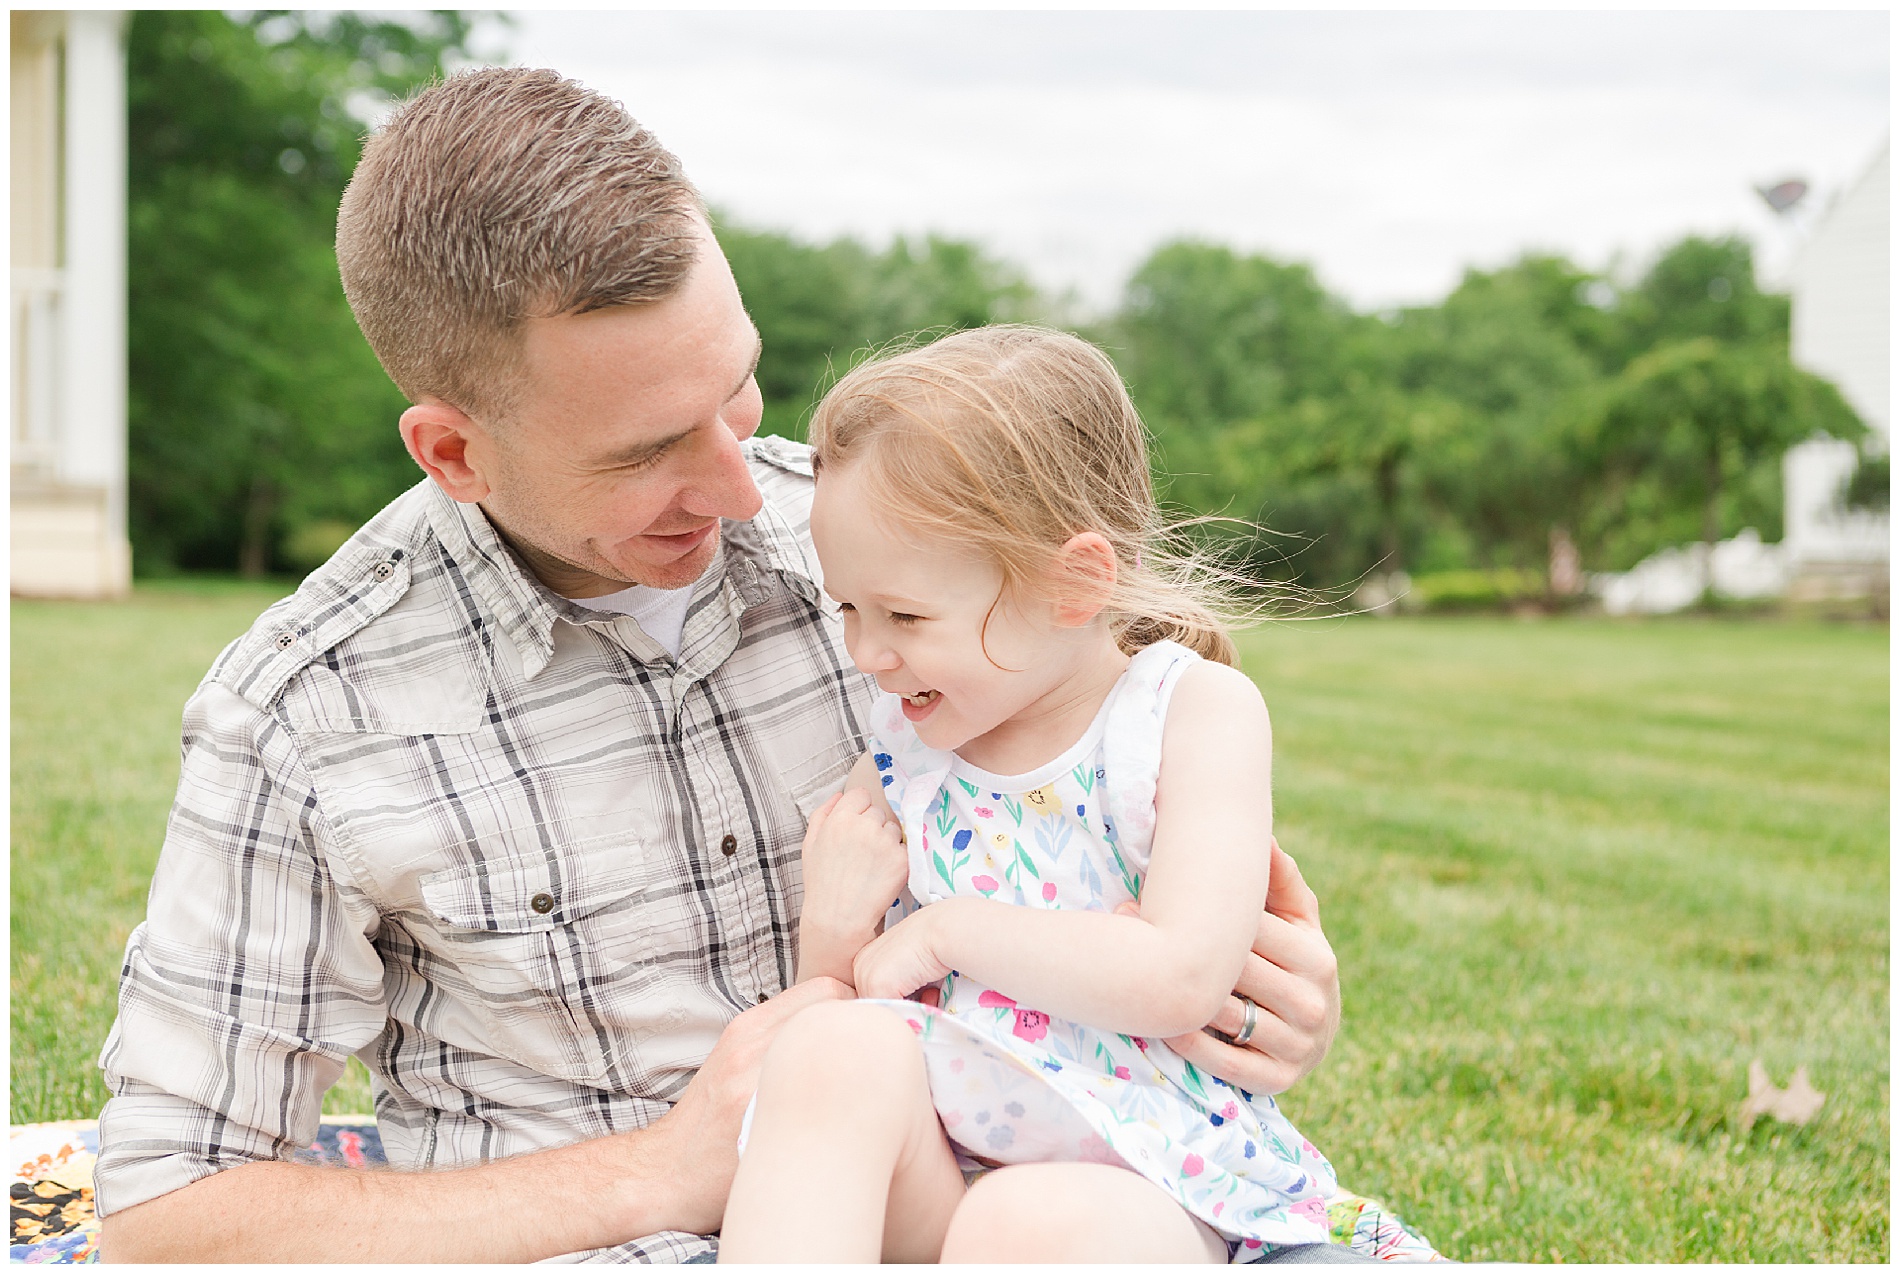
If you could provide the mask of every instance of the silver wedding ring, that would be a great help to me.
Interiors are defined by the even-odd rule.
[[[1243,1009],[1243,1021],[1239,1031],[1232,1036],[1232,1044],[1237,1047],[1247,1047],[1254,1034],[1258,1023],[1258,1007],[1252,1000],[1244,996],[1239,996]]]

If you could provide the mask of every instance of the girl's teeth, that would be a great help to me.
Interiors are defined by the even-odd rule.
[[[927,690],[904,696],[906,700],[915,706],[922,706],[934,696],[936,692],[931,690]]]

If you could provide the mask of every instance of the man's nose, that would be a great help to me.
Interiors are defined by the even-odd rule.
[[[679,499],[680,506],[690,513],[739,521],[749,520],[762,509],[762,498],[746,464],[739,438],[722,422],[715,422],[701,429],[694,456],[694,468]]]

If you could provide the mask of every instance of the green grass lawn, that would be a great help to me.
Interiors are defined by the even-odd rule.
[[[1278,831],[1319,891],[1344,971],[1347,1021],[1328,1064],[1285,1099],[1293,1119],[1335,1160],[1348,1187],[1385,1198],[1450,1254],[1468,1260],[1886,1260],[1889,1243],[1887,632],[1884,628],[1700,621],[1637,623],[1471,619],[1278,625],[1246,639],[1247,661],[1276,715]],[[104,1098],[93,1061],[113,1014],[113,982],[126,935],[138,920],[176,774],[179,708],[213,656],[275,593],[245,586],[196,583],[143,588],[130,604],[13,604],[12,1120],[91,1117]],[[1748,1060],[1761,1056],[1778,1083],[1803,1063],[1828,1102],[1807,1128],[1734,1122]],[[328,1109],[368,1110],[367,1082],[356,1067]]]

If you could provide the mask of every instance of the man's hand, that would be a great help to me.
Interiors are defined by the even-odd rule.
[[[1247,958],[1235,992],[1258,1005],[1256,1032],[1246,1048],[1226,1044],[1201,1030],[1165,1041],[1195,1065],[1249,1092],[1282,1093],[1318,1065],[1327,1053],[1340,1022],[1340,996],[1336,959],[1320,927],[1318,899],[1304,881],[1294,860],[1273,841],[1269,892],[1251,953]],[[1239,999],[1231,996],[1208,1027],[1232,1036],[1242,1027],[1244,1007]],[[1138,914],[1133,904],[1123,904],[1122,913]]]
[[[757,1086],[761,1063],[778,1031],[798,1012],[822,1001],[852,999],[852,989],[834,978],[816,976],[744,1012],[727,1025],[707,1059],[670,1111],[647,1130],[647,1136],[632,1147],[639,1160],[626,1177],[626,1204],[638,1218],[629,1237],[654,1231],[636,1227],[654,1224],[649,1208],[656,1180],[668,1180],[673,1199],[663,1227],[705,1234],[718,1230],[738,1160],[737,1143],[744,1112]]]
[[[802,851],[804,895],[800,919],[799,981],[818,975],[849,979],[852,958],[876,935],[879,924],[904,887],[908,871],[902,832],[881,796],[863,787],[856,771],[850,786],[816,810],[809,824]]]
[[[258,1162],[228,1169],[104,1218],[101,1243],[107,1261],[296,1262],[321,1249],[330,1259],[363,1262],[528,1262],[617,1244],[667,1230],[708,1233],[718,1229],[737,1161],[736,1140],[764,1055],[779,1028],[801,1009],[825,1000],[850,998],[850,989],[834,979],[816,979],[742,1013],[725,1028],[708,1059],[668,1115],[641,1129],[464,1168],[419,1172],[370,1173],[286,1162]],[[551,1179],[573,1184],[575,1205],[548,1213],[520,1206]]]

